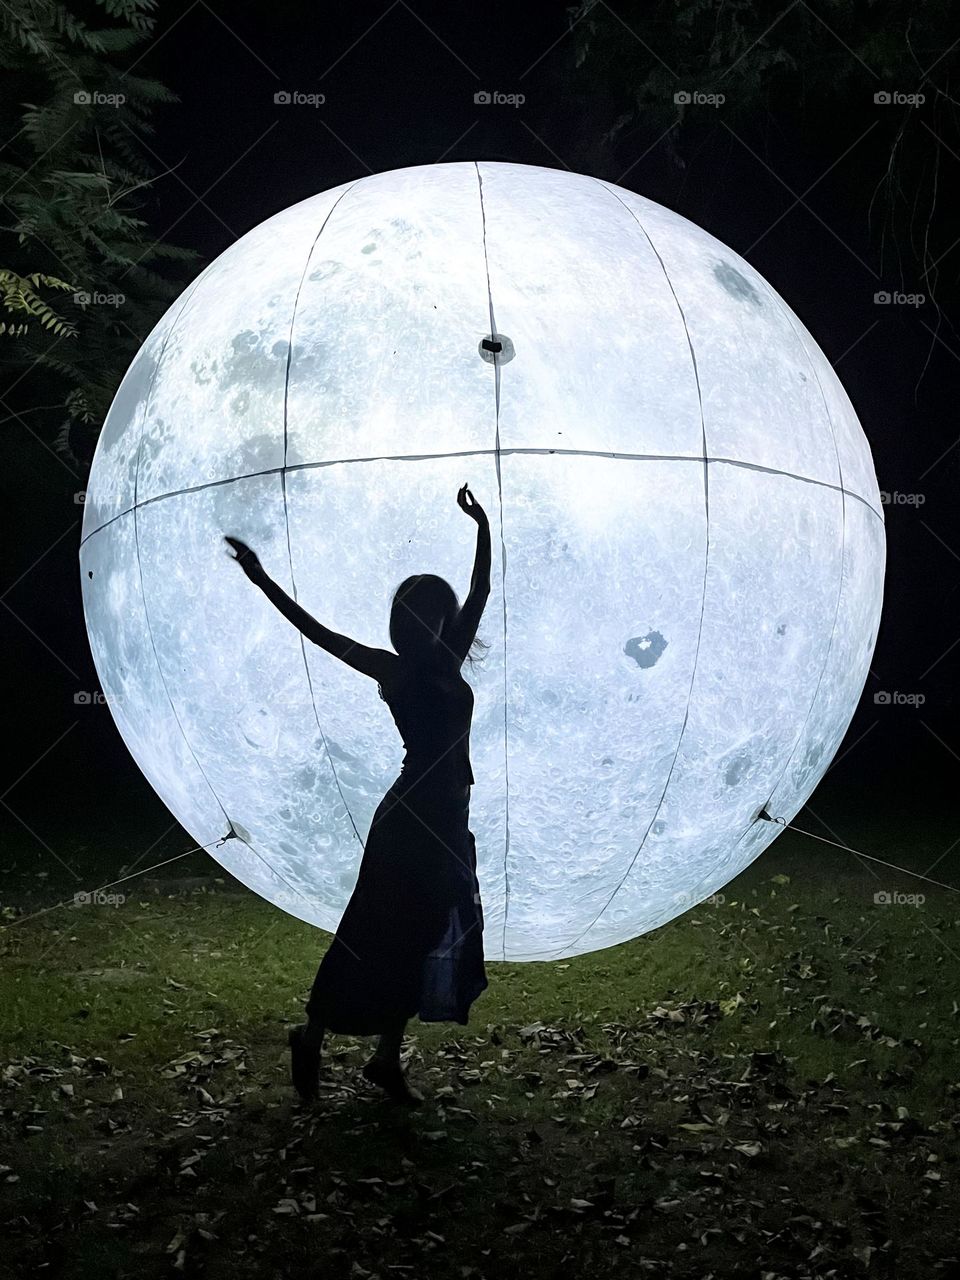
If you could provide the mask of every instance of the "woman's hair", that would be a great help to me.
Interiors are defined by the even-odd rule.
[[[455,592],[446,580],[434,574],[417,574],[407,578],[396,588],[391,607],[389,629],[390,640],[399,656],[415,660],[428,657],[438,638],[442,644],[445,632],[449,633],[459,613],[460,605]],[[467,657],[472,666],[483,654],[488,647],[478,636],[471,644]]]

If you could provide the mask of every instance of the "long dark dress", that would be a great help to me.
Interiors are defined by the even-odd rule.
[[[424,1022],[451,1021],[466,1025],[470,1006],[487,985],[483,952],[483,915],[476,870],[476,846],[469,824],[470,788],[474,781],[468,753],[474,694],[453,661],[418,667],[398,665],[398,676],[380,689],[406,746],[402,769],[375,812],[363,854],[358,879],[332,943],[321,961],[306,1008],[310,1018],[331,1031],[357,1035],[378,1034],[394,1028],[399,1020],[417,1015]]]

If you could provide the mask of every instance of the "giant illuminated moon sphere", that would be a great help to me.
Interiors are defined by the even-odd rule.
[[[84,512],[81,564],[88,632],[103,688],[125,742],[157,792],[200,845],[237,832],[212,854],[243,883],[297,917],[333,931],[352,889],[373,810],[401,765],[401,742],[374,684],[302,639],[228,558],[223,533],[247,540],[273,578],[329,627],[386,648],[389,598],[408,573],[442,573],[463,596],[469,581],[476,530],[454,501],[467,480],[490,515],[495,542],[493,587],[480,632],[491,646],[482,665],[465,673],[475,689],[472,825],[477,837],[488,959],[565,957],[622,942],[664,923],[719,889],[755,858],[780,830],[757,812],[792,818],[825,772],[861,695],[878,628],[884,563],[883,513],[868,445],[838,377],[799,319],[749,264],[702,229],[641,196],[590,176],[484,161],[411,168],[349,182],[283,211],[247,234],[202,272],[151,332],[121,385],[99,441]]]

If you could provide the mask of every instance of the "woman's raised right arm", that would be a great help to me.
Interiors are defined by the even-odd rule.
[[[370,647],[327,628],[306,611],[275,582],[267,574],[255,552],[239,539],[225,535],[225,540],[236,553],[234,557],[250,581],[260,589],[271,603],[309,640],[354,669],[378,681],[388,680],[398,660],[397,655],[385,650]]]

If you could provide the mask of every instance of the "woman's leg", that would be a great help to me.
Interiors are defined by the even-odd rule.
[[[373,1056],[363,1068],[362,1073],[367,1080],[383,1088],[394,1100],[409,1106],[418,1106],[423,1100],[422,1096],[408,1086],[400,1065],[399,1057],[402,1039],[407,1020],[404,1016],[397,1019],[393,1025],[381,1033],[376,1051]]]
[[[322,1050],[325,1032],[325,1028],[311,1017],[308,1017],[308,1021],[305,1025],[303,1031],[303,1041],[306,1046],[318,1052]]]
[[[400,1052],[404,1031],[408,1020],[404,1017],[397,1020],[393,1026],[381,1034],[374,1056],[376,1060],[399,1067]]]
[[[324,1027],[310,1017],[306,1024],[291,1029],[288,1037],[291,1053],[291,1072],[293,1085],[302,1099],[309,1101],[316,1097],[318,1090],[318,1078],[324,1034]]]

